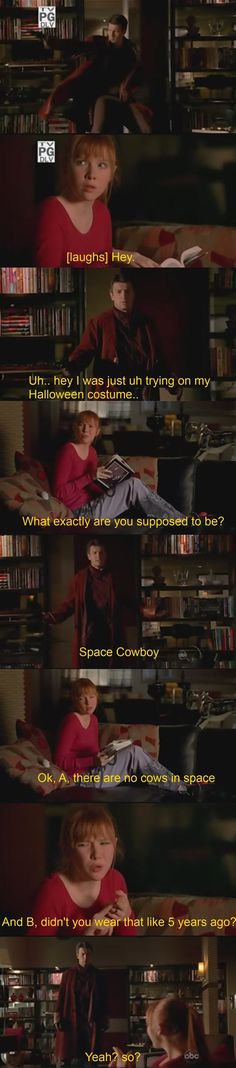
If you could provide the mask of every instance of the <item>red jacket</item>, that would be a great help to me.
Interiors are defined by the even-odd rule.
[[[86,612],[85,599],[88,568],[86,567],[76,573],[70,585],[68,596],[57,609],[53,612],[53,616],[56,623],[62,622],[74,614],[75,618],[74,625],[74,634],[72,646],[72,667],[78,667],[80,663],[79,652],[80,646],[85,644],[85,628]],[[115,599],[112,577],[108,573],[109,599],[109,617],[112,631],[114,634],[114,621]]]
[[[69,1062],[78,1055],[78,1040],[79,1022],[77,1005],[76,1000],[76,985],[78,969],[73,967],[64,972],[60,986],[59,991],[57,1007],[61,1029],[57,1031],[56,1038],[56,1054],[57,1058]],[[91,966],[86,969],[87,987],[89,995],[88,1020],[88,1029],[91,1035],[90,1050],[87,1052],[93,1052],[96,1033],[96,970]]]
[[[70,358],[70,362],[77,361],[82,366],[87,366],[93,357],[98,360],[105,361],[117,362],[118,356],[116,345],[116,319],[112,308],[94,318],[90,319],[79,344],[74,350]],[[144,316],[140,315],[140,320],[142,320],[142,329],[146,336],[145,347],[145,357],[143,357],[143,368],[148,371],[152,370],[156,362],[157,357],[156,352],[156,343],[153,329]],[[140,356],[139,341],[139,329],[137,328],[136,338],[137,344],[137,357]],[[86,363],[83,358],[86,357]]]

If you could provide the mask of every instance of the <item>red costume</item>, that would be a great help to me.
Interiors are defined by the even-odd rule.
[[[91,715],[89,724],[87,728],[83,727],[78,717],[75,713],[68,714],[61,726],[59,737],[54,757],[56,765],[66,771],[68,775],[73,775],[74,772],[83,772],[95,766],[99,748],[98,722],[95,715]]]
[[[73,901],[64,885],[60,876],[56,873],[45,879],[37,895],[32,912],[37,928],[29,928],[28,933],[32,936],[56,936],[62,932],[63,928],[54,926],[41,926],[42,918],[53,919],[68,918],[70,924],[65,927],[65,934],[86,934],[86,923],[74,927],[72,921],[78,920],[87,921],[92,920],[93,916],[110,904],[115,903],[115,896],[117,891],[122,891],[127,895],[127,886],[123,877],[116,869],[112,868],[101,881],[100,891],[96,900],[90,907],[82,908]],[[136,935],[135,928],[119,923],[113,930],[114,935],[123,936]],[[91,924],[87,923],[88,931]],[[133,911],[130,916],[134,917]]]
[[[61,500],[72,510],[82,507],[88,503],[97,495],[102,492],[94,481],[98,465],[98,459],[96,451],[92,446],[90,446],[87,459],[83,459],[79,456],[72,443],[69,442],[63,446],[58,455],[55,468],[53,487],[53,491],[54,495],[57,499]]]
[[[80,368],[87,366],[92,358],[95,358],[94,374],[105,375],[105,361],[119,364],[122,350],[122,356],[125,356],[126,372],[133,367],[133,371],[153,371],[157,360],[157,343],[152,325],[148,321],[145,316],[135,310],[134,315],[130,319],[111,308],[95,318],[90,320],[84,332],[79,344],[74,350],[70,358],[71,361],[77,361]],[[122,342],[122,331],[123,333],[123,345]]]
[[[68,596],[58,608],[52,613],[56,623],[62,622],[74,613],[75,617],[73,642],[72,647],[72,667],[78,667],[80,662],[79,652],[80,646],[85,645],[90,636],[93,612],[92,597],[97,610],[101,609],[101,625],[103,616],[105,612],[107,628],[110,633],[111,644],[104,648],[110,648],[114,639],[114,624],[115,598],[112,580],[110,573],[105,571],[96,573],[95,569],[87,567],[76,573],[70,585]],[[101,648],[99,644],[91,648]]]
[[[35,261],[37,266],[46,267],[58,267],[67,265],[67,253],[77,254],[81,257],[85,257],[94,253],[98,254],[107,252],[110,261],[112,249],[112,227],[110,213],[105,203],[98,198],[93,205],[93,220],[90,229],[87,233],[81,233],[73,224],[65,208],[57,197],[50,197],[43,202],[39,209],[36,226],[36,236]],[[79,267],[87,262],[80,257],[80,261],[71,261],[72,267]],[[104,268],[105,263],[95,261],[94,266]]]
[[[93,966],[82,968],[78,966],[65,970],[60,984],[57,1008],[59,1019],[59,1028],[56,1035],[56,1053],[57,1059],[63,1060],[68,1063],[83,1053],[86,1048],[88,1052],[93,1052],[96,1036],[97,1026],[101,1021],[102,1006],[99,1002],[98,991],[97,972]]]

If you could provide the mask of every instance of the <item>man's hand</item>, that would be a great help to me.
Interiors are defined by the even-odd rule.
[[[125,82],[121,83],[119,91],[119,99],[123,102],[127,102],[129,98],[129,95],[127,87]]]
[[[53,109],[52,104],[53,104],[53,100],[52,93],[47,99],[40,107],[38,113],[39,117],[44,118],[48,118],[51,113]]]

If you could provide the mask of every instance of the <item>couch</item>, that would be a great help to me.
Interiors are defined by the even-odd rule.
[[[16,724],[16,740],[11,744],[0,747],[0,787],[1,800],[6,799],[6,788],[8,779],[9,799],[11,795],[10,784],[13,788],[12,793],[17,793],[20,799],[21,788],[27,788],[33,799],[47,798],[51,795],[51,800],[68,800],[68,786],[73,793],[75,801],[80,797],[85,799],[84,788],[74,783],[72,777],[66,776],[68,782],[60,781],[61,769],[53,763],[52,749],[46,734],[38,727],[17,719]],[[159,757],[159,730],[158,726],[146,724],[99,724],[99,741],[101,750],[114,739],[132,738],[133,743],[143,746],[146,752],[155,758]],[[127,788],[123,786],[119,788],[119,798],[121,789],[125,789],[127,794]],[[97,790],[92,790],[97,798]],[[14,790],[15,785],[20,789]],[[47,782],[47,775],[51,776]],[[88,793],[92,792],[88,787]]]

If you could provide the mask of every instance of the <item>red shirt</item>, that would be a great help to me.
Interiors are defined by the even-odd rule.
[[[98,460],[96,451],[92,446],[89,448],[88,457],[84,460],[78,455],[72,443],[68,443],[63,446],[58,455],[56,462],[53,484],[53,493],[56,498],[60,500],[73,511],[87,504],[95,495],[99,495],[99,488],[94,482],[98,465]]]
[[[37,928],[29,928],[27,933],[33,936],[57,936],[64,930],[68,934],[86,934],[86,926],[73,928],[71,921],[79,919],[88,920],[93,918],[94,914],[100,912],[107,905],[114,901],[116,892],[120,890],[127,894],[127,886],[124,878],[116,869],[112,868],[101,881],[100,891],[96,900],[89,908],[82,908],[73,902],[58,873],[56,873],[45,879],[36,897],[32,912]],[[41,926],[41,920],[46,917],[48,919],[60,919],[69,918],[69,926]],[[121,923],[113,929],[114,935],[136,935],[136,929]],[[133,911],[130,916],[134,917]]]
[[[37,266],[48,267],[58,267],[67,265],[67,252],[79,254],[83,257],[90,253],[102,253],[107,252],[110,260],[112,249],[112,227],[110,213],[104,202],[98,199],[93,203],[93,221],[90,230],[84,234],[77,229],[72,222],[65,208],[55,196],[45,200],[39,209],[36,225],[36,240],[35,261]],[[83,259],[79,262],[73,261],[69,265],[73,267],[87,266]],[[94,267],[105,267],[105,262],[94,262]]]
[[[61,727],[58,742],[55,753],[54,758],[56,765],[66,771],[68,775],[73,775],[74,772],[82,772],[87,770],[95,765],[99,747],[98,722],[95,715],[91,715],[89,726],[85,729],[75,713],[67,714],[64,722]]]

